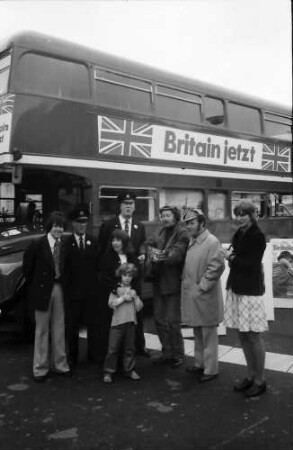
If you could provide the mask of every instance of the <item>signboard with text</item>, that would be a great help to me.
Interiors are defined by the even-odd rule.
[[[98,135],[99,145],[98,150],[100,154],[126,156],[184,162],[218,166],[230,168],[238,168],[290,173],[291,167],[291,150],[289,145],[264,144],[259,142],[233,138],[205,133],[196,132],[124,119],[112,118],[104,116],[98,116]]]

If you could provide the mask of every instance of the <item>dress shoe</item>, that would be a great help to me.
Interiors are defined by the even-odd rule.
[[[113,379],[111,374],[107,373],[108,374],[104,374],[103,381],[104,383],[108,384],[113,383]]]
[[[204,374],[204,373],[200,376],[199,381],[202,382],[206,382],[211,381],[217,378],[218,376],[218,374],[210,375],[208,374]]]
[[[46,381],[48,377],[48,375],[45,375],[41,376],[33,376],[35,382],[40,383],[46,382]]]
[[[192,366],[185,368],[186,372],[191,373],[197,375],[201,375],[203,373],[204,369],[200,367]]]
[[[251,379],[245,378],[240,382],[235,384],[233,388],[234,392],[244,392],[253,386],[254,382],[254,378]]]
[[[134,370],[133,369],[130,373],[126,373],[123,375],[127,378],[131,378],[129,379],[136,381],[141,379],[140,375]]]
[[[245,396],[248,398],[257,397],[266,392],[266,382],[261,383],[263,384],[255,384],[245,391]]]

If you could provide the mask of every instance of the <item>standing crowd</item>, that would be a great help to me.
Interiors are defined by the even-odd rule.
[[[125,192],[118,197],[119,213],[101,225],[97,239],[87,233],[89,214],[86,208],[78,207],[71,212],[72,235],[64,237],[65,219],[60,211],[52,212],[46,224],[46,235],[31,244],[24,254],[23,269],[28,289],[28,297],[35,314],[35,333],[33,367],[33,377],[36,382],[45,382],[51,371],[63,376],[70,376],[78,361],[79,347],[79,332],[82,325],[87,328],[87,359],[102,366],[104,383],[113,383],[117,371],[121,371],[127,378],[138,381],[141,377],[136,370],[135,355],[150,356],[144,339],[143,320],[142,283],[145,279],[153,283],[153,312],[156,329],[162,347],[160,356],[151,360],[155,363],[167,364],[176,369],[184,363],[184,348],[181,324],[194,328],[194,365],[185,368],[203,382],[213,381],[219,375],[217,326],[222,322],[228,327],[237,329],[247,366],[247,377],[234,385],[234,392],[244,392],[247,397],[254,397],[266,392],[265,370],[265,349],[262,334],[267,328],[263,298],[265,288],[262,260],[266,245],[265,238],[257,224],[255,205],[247,200],[242,200],[234,209],[235,216],[239,223],[239,227],[234,236],[229,250],[224,249],[217,238],[207,229],[205,216],[197,210],[188,210],[183,221],[177,208],[166,205],[160,209],[161,228],[147,238],[144,225],[135,219],[135,195],[131,192]],[[227,282],[227,294],[224,308],[221,283],[221,276],[225,268],[225,258],[228,262],[230,271]]]

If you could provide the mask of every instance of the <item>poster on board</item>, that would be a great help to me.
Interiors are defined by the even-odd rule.
[[[293,239],[272,239],[270,242],[271,248],[272,280],[272,292],[274,301],[279,300],[291,300],[293,305]]]

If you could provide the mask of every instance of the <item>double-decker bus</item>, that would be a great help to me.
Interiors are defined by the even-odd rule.
[[[87,203],[91,212],[91,229],[96,234],[101,222],[116,212],[116,196],[125,189],[131,189],[137,195],[136,214],[146,225],[148,233],[157,225],[159,207],[165,204],[176,206],[184,213],[187,207],[197,208],[206,214],[209,229],[223,242],[229,242],[234,231],[233,205],[241,198],[250,197],[257,204],[260,226],[268,238],[292,237],[292,217],[293,213],[291,136],[292,116],[290,109],[228,90],[142,65],[52,37],[26,32],[14,36],[1,43],[0,52],[0,237],[2,258],[11,258],[11,249],[19,254],[27,243],[25,236],[31,236],[42,228],[42,222],[53,209],[60,209],[66,214],[78,203]],[[16,284],[14,279],[11,284],[13,290]],[[9,289],[5,297],[12,295]]]

